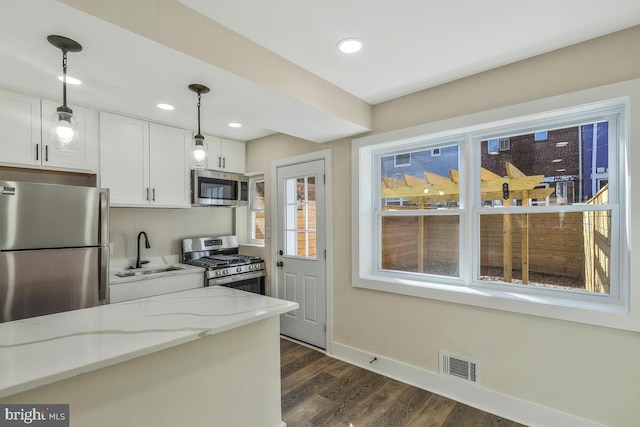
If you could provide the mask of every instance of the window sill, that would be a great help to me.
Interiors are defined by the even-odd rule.
[[[586,295],[578,300],[574,292],[552,290],[542,295],[537,288],[535,293],[528,293],[519,286],[474,284],[474,287],[467,286],[460,280],[444,279],[442,283],[418,281],[380,272],[361,277],[354,277],[353,283],[354,287],[467,305],[587,324],[640,332],[640,320],[628,312],[628,308],[613,298],[606,296]]]

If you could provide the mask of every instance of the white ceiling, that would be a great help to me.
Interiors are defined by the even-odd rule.
[[[526,1],[504,0],[459,0],[455,1],[411,0],[179,0],[184,4],[362,100],[374,104],[615,31],[640,24],[640,0],[611,0],[605,4],[595,0],[548,0]],[[196,95],[186,88],[191,83],[207,84],[213,91],[202,98],[202,131],[234,139],[247,140],[280,132],[319,142],[355,135],[367,131],[363,125],[304,101],[304,95],[295,99],[287,93],[240,76],[53,0],[0,0],[0,86],[61,100],[61,83],[54,78],[61,70],[61,53],[46,41],[47,34],[61,34],[83,44],[83,52],[69,54],[69,74],[81,78],[83,85],[69,87],[69,102],[110,110],[187,128],[196,127]],[[344,37],[357,37],[365,42],[364,50],[348,57],[335,49],[336,43]],[[159,102],[169,102],[177,107],[173,112],[160,111],[154,106]],[[241,129],[231,129],[225,125],[232,120],[244,123]]]

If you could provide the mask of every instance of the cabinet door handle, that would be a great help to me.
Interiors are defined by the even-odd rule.
[[[48,162],[48,145],[45,145],[45,161]]]
[[[36,144],[35,160],[36,159],[38,162],[39,158],[39,144]]]
[[[219,157],[218,158],[218,167],[221,167],[221,159],[223,158]]]
[[[150,188],[148,186],[146,189],[146,200],[149,201],[149,192]]]
[[[156,199],[156,190],[157,189],[153,188],[152,193],[152,201],[156,202],[155,201]]]
[[[223,157],[223,162],[222,167],[225,168],[226,168],[226,157]]]

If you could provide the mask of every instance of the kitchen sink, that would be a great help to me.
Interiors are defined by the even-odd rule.
[[[115,273],[115,276],[122,277],[127,277],[148,275],[168,272],[180,270],[184,269],[183,267],[175,266],[171,266],[169,267],[163,267],[143,269],[138,269],[126,271]]]

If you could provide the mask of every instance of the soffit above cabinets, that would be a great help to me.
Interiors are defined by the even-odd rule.
[[[202,132],[236,140],[248,140],[280,132],[320,143],[366,132],[370,129],[371,113],[370,105],[175,1],[162,2],[163,7],[158,9],[156,1],[146,0],[105,2],[96,0],[69,1],[33,0],[3,0],[0,4],[0,62],[7,65],[0,68],[0,86],[54,99],[60,98],[61,84],[57,77],[61,68],[60,53],[46,41],[49,34],[63,35],[82,43],[83,52],[69,55],[69,73],[83,81],[81,86],[68,86],[69,104],[83,105],[195,130],[197,126],[196,111],[189,85],[195,82],[207,85],[211,91],[202,107]],[[160,102],[175,105],[175,110],[168,112],[155,107]],[[228,122],[242,122],[242,128],[230,128]]]

